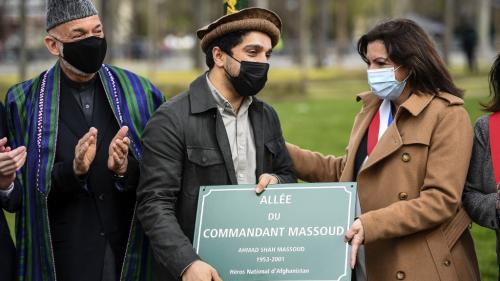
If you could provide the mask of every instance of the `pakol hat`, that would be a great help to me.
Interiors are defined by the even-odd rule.
[[[278,42],[280,38],[282,25],[281,20],[277,14],[269,10],[261,8],[246,8],[231,14],[226,15],[213,22],[197,31],[198,38],[201,39],[201,47],[204,52],[206,52],[209,45],[216,39],[232,32],[248,30],[251,31],[259,31],[267,34],[271,39],[273,48]]]

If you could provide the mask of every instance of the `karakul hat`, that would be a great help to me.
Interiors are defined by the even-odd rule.
[[[70,21],[87,17],[93,16],[98,14],[97,10],[91,0],[47,0],[46,25],[46,30],[49,30],[59,25]]]

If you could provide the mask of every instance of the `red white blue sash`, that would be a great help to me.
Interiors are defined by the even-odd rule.
[[[392,122],[393,121],[392,112],[392,108],[390,100],[384,99],[378,110],[372,119],[368,129],[367,153],[367,157],[369,156],[375,147],[378,142]]]

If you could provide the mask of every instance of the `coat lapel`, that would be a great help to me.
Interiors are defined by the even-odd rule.
[[[369,97],[368,94],[362,94],[357,97],[358,102],[363,99],[364,105],[361,111],[357,116],[351,134],[351,142],[349,145],[349,150],[346,161],[346,165],[343,170],[341,177],[341,181],[353,181],[355,178],[353,174],[356,154],[358,150],[363,137],[370,123],[373,116],[379,108],[381,102],[377,99],[370,99],[370,95]]]
[[[435,96],[434,95],[424,94],[417,92],[410,95],[406,101],[401,105],[394,116],[394,120],[388,128],[373,150],[370,156],[362,166],[359,172],[360,173],[376,164],[396,151],[403,145],[403,141],[397,126],[400,117],[403,111],[407,111],[413,116],[418,116],[430,103]],[[365,120],[369,123],[371,120],[371,116]],[[378,106],[374,109],[378,111]]]
[[[388,127],[386,131],[373,150],[371,154],[366,161],[362,166],[360,170],[360,173],[372,166],[376,163],[380,161],[394,152],[402,146],[402,140],[396,125],[396,118],[393,123]]]

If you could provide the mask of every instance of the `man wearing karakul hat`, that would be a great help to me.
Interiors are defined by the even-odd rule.
[[[146,280],[150,273],[147,266],[148,254],[147,243],[139,226],[133,218],[135,203],[135,191],[138,179],[138,163],[142,156],[141,141],[143,127],[153,112],[164,100],[162,95],[151,82],[128,71],[112,66],[102,64],[106,53],[106,41],[100,19],[91,0],[49,0],[47,6],[47,35],[44,40],[48,51],[59,59],[54,66],[33,79],[14,86],[8,91],[6,102],[10,140],[13,147],[26,146],[28,151],[27,162],[18,175],[22,190],[17,206],[18,211],[17,240],[19,263],[17,271],[19,280],[69,280],[73,281],[106,280]]]
[[[161,107],[150,120],[144,132],[144,157],[141,163],[141,176],[137,194],[138,198],[137,215],[150,239],[159,272],[157,280],[221,280],[216,270],[199,258],[192,247],[199,186],[219,185],[256,184],[256,192],[260,194],[268,184],[296,182],[290,158],[286,149],[277,115],[272,107],[254,97],[265,86],[272,48],[278,43],[280,37],[281,21],[275,13],[265,9],[249,8],[223,17],[198,31],[209,71],[203,74],[191,83],[188,91],[176,97]]]

